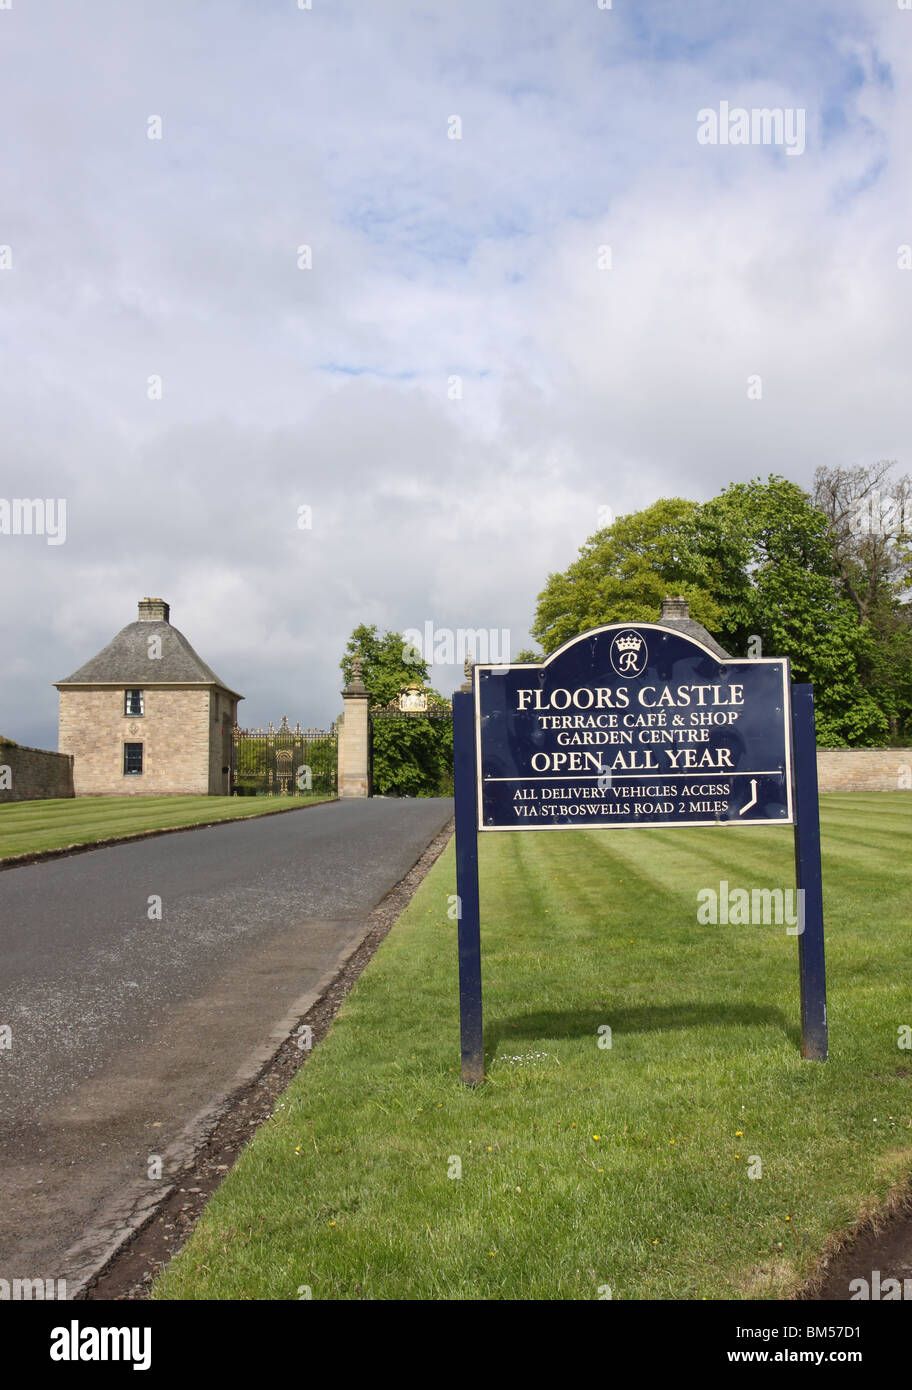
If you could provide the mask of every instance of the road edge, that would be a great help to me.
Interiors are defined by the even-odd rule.
[[[310,989],[296,999],[281,1018],[271,1026],[265,1040],[248,1054],[232,1079],[229,1089],[196,1114],[162,1153],[162,1171],[173,1175],[166,1183],[150,1191],[148,1180],[137,1180],[96,1213],[88,1230],[65,1252],[64,1261],[68,1301],[86,1301],[92,1299],[92,1285],[112,1272],[113,1265],[125,1255],[160,1211],[191,1177],[205,1147],[210,1144],[221,1122],[246,1099],[295,1034],[303,1019],[326,999],[343,976],[351,960],[379,928],[383,931],[334,1007],[332,1017],[348,991],[369,963],[376,949],[403,912],[419,886],[447,845],[453,832],[452,816],[433,836],[415,862],[365,917],[357,937],[341,949],[333,964]],[[194,1224],[211,1193],[206,1193],[194,1217]],[[306,1063],[307,1053],[302,1051],[298,1068]],[[250,1130],[251,1139],[260,1124]]]

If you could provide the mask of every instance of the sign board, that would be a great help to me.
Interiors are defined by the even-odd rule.
[[[695,638],[657,624],[602,626],[568,642],[541,664],[474,667],[478,817],[479,831],[646,826],[793,823],[788,660],[721,659]]]
[[[772,825],[793,825],[797,884],[803,905],[803,928],[798,936],[802,1056],[825,1061],[828,1048],[814,702],[811,685],[790,685],[787,659],[748,660],[720,657],[700,641],[663,624],[610,624],[575,637],[540,664],[474,666],[471,692],[456,692],[452,701],[462,1077],[466,1084],[477,1085],[484,1077],[478,844],[480,831]]]

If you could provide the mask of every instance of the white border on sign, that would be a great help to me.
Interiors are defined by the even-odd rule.
[[[794,826],[792,773],[792,722],[790,692],[790,667],[788,658],[737,658],[721,657],[704,643],[677,629],[654,623],[627,622],[599,626],[568,640],[540,663],[484,663],[473,667],[475,721],[477,822],[478,832],[489,833],[523,831],[545,831],[668,828],[723,828],[731,826]],[[579,821],[562,825],[538,825],[484,826],[483,821],[483,789],[481,755],[480,683],[474,679],[474,671],[485,671],[496,674],[518,669],[534,671],[543,669],[569,648],[598,634],[631,628],[654,630],[681,638],[708,655],[721,667],[754,667],[764,664],[782,666],[782,706],[785,735],[785,774],[787,817],[777,820],[766,818],[731,820],[625,822],[621,824]],[[581,774],[577,776],[519,779],[531,781],[556,780],[598,780],[598,774]],[[624,780],[641,776],[660,777],[660,772],[625,775]],[[731,774],[737,776],[763,776],[762,772]],[[679,773],[666,776],[689,776],[694,774]]]

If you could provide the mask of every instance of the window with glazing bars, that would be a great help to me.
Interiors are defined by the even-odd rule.
[[[124,743],[124,774],[142,774],[143,768],[143,743]]]

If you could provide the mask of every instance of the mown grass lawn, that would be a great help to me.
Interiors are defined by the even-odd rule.
[[[344,1005],[327,1039],[314,1052],[206,1209],[194,1237],[153,1288],[157,1299],[316,1299],[594,1299],[689,1299],[786,1297],[810,1271],[828,1238],[874,1207],[912,1171],[912,1052],[899,1048],[899,1026],[912,1023],[912,797],[899,793],[823,797],[823,838],[831,1055],[825,1064],[799,1058],[797,941],[780,926],[697,926],[699,888],[793,886],[792,832],[775,828],[591,831],[481,836],[483,965],[488,1073],[484,1087],[466,1091],[459,1080],[455,923],[447,917],[447,897],[455,888],[452,844],[434,868]],[[611,1050],[597,1045],[602,1024],[612,1028]]]
[[[57,799],[12,803],[0,806],[0,860],[41,851],[65,848],[155,830],[273,813],[329,799],[315,793],[294,796],[245,798],[222,796],[100,797]]]

